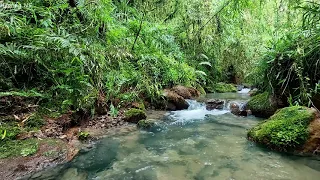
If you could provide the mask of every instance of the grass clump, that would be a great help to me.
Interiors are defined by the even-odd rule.
[[[30,128],[34,128],[38,129],[42,127],[44,124],[45,126],[45,121],[42,116],[41,116],[38,114],[35,114],[31,115],[31,117],[26,121],[25,126],[26,127]]]
[[[237,88],[233,85],[232,84],[228,84],[220,82],[220,83],[215,84],[213,87],[214,88],[209,88],[209,91],[220,93],[233,92],[237,92]]]
[[[9,140],[13,140],[16,139],[17,135],[21,133],[21,128],[19,127],[17,122],[9,122],[3,123],[3,122],[1,123],[0,121],[0,138],[1,142]]]
[[[19,140],[5,141],[0,142],[0,159],[4,158],[22,156],[29,156],[34,154],[37,152],[39,144],[37,140],[38,139],[28,139],[26,140]]]
[[[266,145],[268,147],[276,150],[288,152],[304,144],[309,137],[309,133],[308,128],[309,124],[314,118],[314,114],[309,108],[300,106],[294,106],[281,109],[274,115],[267,120],[259,124],[255,127],[249,130],[248,135],[247,133],[249,139],[260,144]]]

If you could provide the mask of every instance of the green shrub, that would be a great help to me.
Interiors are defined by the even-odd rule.
[[[314,112],[310,109],[306,107],[298,106],[294,106],[281,109],[274,115],[267,120],[259,124],[255,127],[249,130],[248,134],[248,138],[253,141],[267,146],[267,147],[281,151],[290,151],[301,146],[305,143],[308,138],[309,134],[308,128],[310,121],[314,119]]]

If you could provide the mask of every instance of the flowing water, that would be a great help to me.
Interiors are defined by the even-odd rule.
[[[220,180],[245,180],[249,179],[256,180],[320,180],[320,163],[317,159],[292,156],[269,151],[246,140],[246,130],[262,120],[252,116],[246,117],[238,117],[230,113],[227,107],[223,110],[206,111],[204,104],[189,100],[191,106],[188,110],[169,112],[157,127],[149,131],[138,130],[133,127],[106,137],[96,144],[94,148],[80,153],[72,162],[34,174],[30,179],[47,179],[76,180],[86,179],[101,180],[207,180],[215,179]],[[206,98],[230,99],[226,102],[236,101],[241,103],[249,98],[246,93],[227,93],[223,94],[209,94]]]

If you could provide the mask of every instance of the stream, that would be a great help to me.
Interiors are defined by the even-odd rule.
[[[81,151],[77,157],[68,163],[33,174],[29,179],[86,180],[158,180],[207,180],[211,179],[224,180],[245,180],[249,179],[256,180],[320,180],[320,161],[312,157],[301,157],[277,153],[256,145],[246,139],[246,131],[262,120],[253,116],[239,117],[231,114],[227,106],[222,110],[207,111],[204,104],[193,100],[187,100],[190,105],[188,110],[169,112],[165,115],[156,128],[149,131],[137,130],[134,126],[125,128],[105,137],[95,144],[93,148]],[[228,103],[235,102],[242,104],[249,99],[246,89],[238,93],[222,93],[210,94],[200,99],[204,100],[212,98],[225,99]]]

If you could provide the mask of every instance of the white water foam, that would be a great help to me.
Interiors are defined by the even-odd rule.
[[[168,116],[171,118],[176,121],[171,124],[173,124],[187,122],[198,120],[202,120],[204,119],[206,115],[220,115],[225,114],[229,112],[228,110],[219,110],[215,109],[210,111],[206,109],[206,107],[205,103],[200,103],[194,100],[187,100],[188,104],[189,102],[189,108],[186,110],[176,111],[170,112],[172,113]]]
[[[240,91],[237,92],[240,93],[246,94],[249,93],[250,89],[248,88],[244,88]]]

